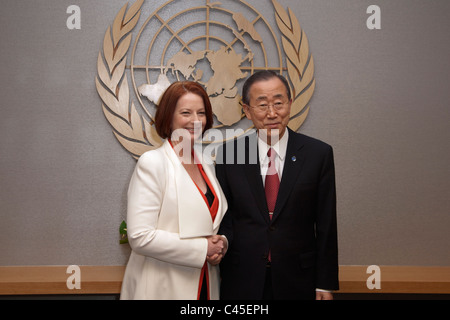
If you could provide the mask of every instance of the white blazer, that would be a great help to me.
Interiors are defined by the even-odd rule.
[[[121,299],[160,299],[193,300],[197,298],[201,270],[206,260],[207,248],[206,236],[217,234],[223,216],[227,209],[227,202],[216,178],[213,165],[202,164],[205,172],[219,200],[219,208],[213,224],[210,212],[202,196],[167,139],[160,148],[144,153],[139,159],[131,179],[128,194],[127,229],[128,237],[132,252],[127,265],[122,285]],[[219,267],[208,265],[208,269],[211,299],[219,299]]]

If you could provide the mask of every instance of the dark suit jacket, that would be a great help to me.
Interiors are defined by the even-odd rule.
[[[222,222],[219,234],[224,234],[229,242],[229,249],[221,264],[221,299],[262,299],[269,248],[271,253],[271,267],[274,299],[314,299],[316,288],[332,290],[338,290],[338,269],[335,174],[332,147],[322,142],[290,130],[284,169],[272,222],[269,218],[259,163],[256,134],[231,142],[219,149],[216,167],[216,174],[228,201],[228,210]],[[245,158],[241,155],[245,149]],[[230,160],[234,160],[234,164],[229,164]]]

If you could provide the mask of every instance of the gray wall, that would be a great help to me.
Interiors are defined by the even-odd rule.
[[[357,1],[353,0],[278,0],[285,7],[290,7],[306,32],[315,62],[316,91],[311,102],[311,111],[300,132],[323,140],[334,146],[337,180],[340,263],[368,265],[450,265],[448,250],[450,218],[449,82],[450,64],[449,20],[450,2],[446,0]],[[124,265],[128,259],[129,247],[119,245],[118,225],[126,216],[126,191],[135,162],[116,140],[101,110],[101,102],[95,87],[97,57],[106,30],[126,1],[88,0],[3,0],[0,23],[0,91],[1,97],[0,130],[0,265]],[[381,30],[368,30],[366,9],[371,3],[381,7]],[[73,4],[81,7],[81,30],[68,30],[66,8]],[[266,17],[277,32],[270,0],[247,0]],[[146,18],[165,0],[146,0],[134,36]],[[224,7],[232,1],[222,0]]]

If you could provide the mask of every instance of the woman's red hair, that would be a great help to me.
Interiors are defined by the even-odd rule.
[[[201,97],[203,101],[205,109],[205,113],[207,121],[203,133],[213,126],[213,115],[211,103],[205,89],[198,83],[190,81],[185,81],[181,82],[176,82],[170,85],[161,98],[155,117],[155,127],[158,134],[161,138],[166,139],[170,137],[172,133],[171,125],[172,125],[173,118],[178,100],[184,95],[188,93],[192,93]]]

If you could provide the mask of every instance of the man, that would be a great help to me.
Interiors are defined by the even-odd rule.
[[[252,121],[258,133],[231,142],[220,149],[217,157],[216,174],[228,201],[228,210],[223,220],[219,233],[224,235],[228,241],[227,253],[221,263],[221,299],[333,299],[332,291],[338,289],[336,198],[333,152],[330,146],[320,141],[294,132],[287,127],[289,121],[292,101],[289,86],[285,78],[270,71],[254,73],[244,84],[243,93],[244,110],[248,119]]]

